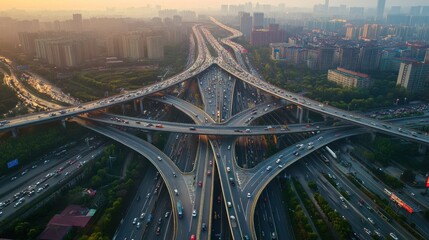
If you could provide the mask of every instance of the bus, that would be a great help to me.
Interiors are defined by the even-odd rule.
[[[178,217],[181,218],[182,218],[183,214],[182,204],[180,200],[177,202],[178,213]]]
[[[334,159],[337,159],[337,157],[335,153],[334,154],[334,150],[333,152],[327,145],[325,148]]]

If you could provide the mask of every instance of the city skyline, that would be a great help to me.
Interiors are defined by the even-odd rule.
[[[214,9],[218,8],[223,4],[235,5],[250,2],[254,5],[258,4],[267,4],[274,5],[285,4],[286,7],[295,8],[310,8],[317,4],[324,4],[325,0],[307,0],[299,2],[286,0],[256,1],[250,1],[236,0],[226,1],[206,0],[204,6],[200,5],[198,1],[190,0],[184,0],[176,1],[172,0],[156,1],[147,1],[129,0],[124,3],[123,1],[115,0],[102,1],[100,0],[93,0],[89,5],[88,1],[80,0],[66,0],[62,1],[42,0],[36,2],[25,0],[17,0],[2,3],[0,7],[0,11],[13,9],[26,10],[99,10],[109,8],[116,8],[120,9],[127,8],[137,8],[149,6],[160,6],[164,8],[193,9],[205,9],[209,8]],[[329,3],[330,6],[339,6],[340,4],[344,4],[348,6],[354,6],[376,8],[377,2],[373,0],[331,0]],[[428,5],[429,3],[425,0],[411,0],[406,2],[399,0],[386,1],[386,7],[395,6],[401,6],[406,7],[414,5]]]

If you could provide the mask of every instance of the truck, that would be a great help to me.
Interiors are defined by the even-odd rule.
[[[334,151],[332,151],[327,145],[325,148],[334,159],[337,159],[337,157]]]

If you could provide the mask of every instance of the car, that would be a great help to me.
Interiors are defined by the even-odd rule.
[[[395,234],[391,232],[390,234],[389,232],[389,236],[395,240],[398,240],[398,238]]]
[[[209,163],[210,166],[214,165],[213,164],[212,160],[210,160]]]
[[[366,234],[371,235],[371,231],[369,229],[365,228],[364,229],[365,233],[368,233]]]
[[[132,223],[133,225],[137,223],[137,218],[134,218]]]
[[[141,212],[140,219],[144,219],[145,215],[144,211],[142,214]]]
[[[196,238],[194,234],[192,235],[191,236],[190,240],[196,240]]]
[[[226,168],[227,172],[230,172],[230,167],[228,167]]]
[[[300,153],[296,151],[297,152],[294,152],[295,157],[296,156],[299,156],[300,154]]]
[[[146,196],[146,198],[149,198],[151,194],[152,193],[148,193]]]
[[[137,229],[139,229],[141,225],[141,222],[137,222],[137,226],[136,224]]]
[[[228,145],[227,149],[228,148],[229,151],[231,149],[231,145]]]
[[[162,224],[162,218],[159,218],[157,224],[160,225]]]
[[[202,223],[202,230],[205,231],[206,231],[207,227],[206,223]]]
[[[229,180],[231,185],[235,185],[235,183],[234,178],[230,177]]]
[[[270,166],[269,166],[265,169],[268,171],[269,171],[273,168]]]
[[[283,166],[284,165],[280,164],[279,163],[278,168],[283,168]]]
[[[176,173],[176,172],[174,172],[172,173],[175,178],[177,176]]]
[[[167,211],[164,216],[166,218],[168,218],[170,213],[170,212]]]
[[[159,156],[157,156],[157,159],[160,161],[163,159]]]
[[[247,193],[247,198],[251,198],[251,194],[249,193]]]
[[[176,189],[174,189],[174,192],[176,196],[179,195],[178,190]]]
[[[228,208],[231,208],[232,206],[232,204],[229,200],[227,203]]]
[[[160,235],[161,229],[162,228],[158,226],[156,229],[156,235]]]
[[[374,220],[373,220],[369,217],[367,218],[368,220],[371,224],[375,224]]]
[[[195,209],[192,211],[192,216],[195,217],[197,216],[197,213]]]
[[[207,176],[210,176],[211,174],[211,170],[208,170],[207,172]]]
[[[279,157],[276,161],[277,165],[278,164],[282,161],[281,160]]]
[[[194,127],[190,127],[189,130],[191,130],[195,131],[197,129]]]
[[[202,181],[199,181],[198,184],[199,187],[202,187]]]

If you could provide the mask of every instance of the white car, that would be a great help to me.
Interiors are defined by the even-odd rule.
[[[251,194],[249,193],[247,193],[247,198],[251,198]]]
[[[282,161],[281,160],[279,157],[276,161],[277,165],[278,164]]]
[[[195,209],[194,209],[192,213],[192,216],[195,217],[197,216],[197,213]]]
[[[133,225],[137,223],[137,218],[134,218],[132,223]]]
[[[393,238],[394,240],[398,240],[398,238],[394,233],[390,233],[389,236]]]
[[[227,172],[230,172],[230,167],[228,167],[226,168]]]

